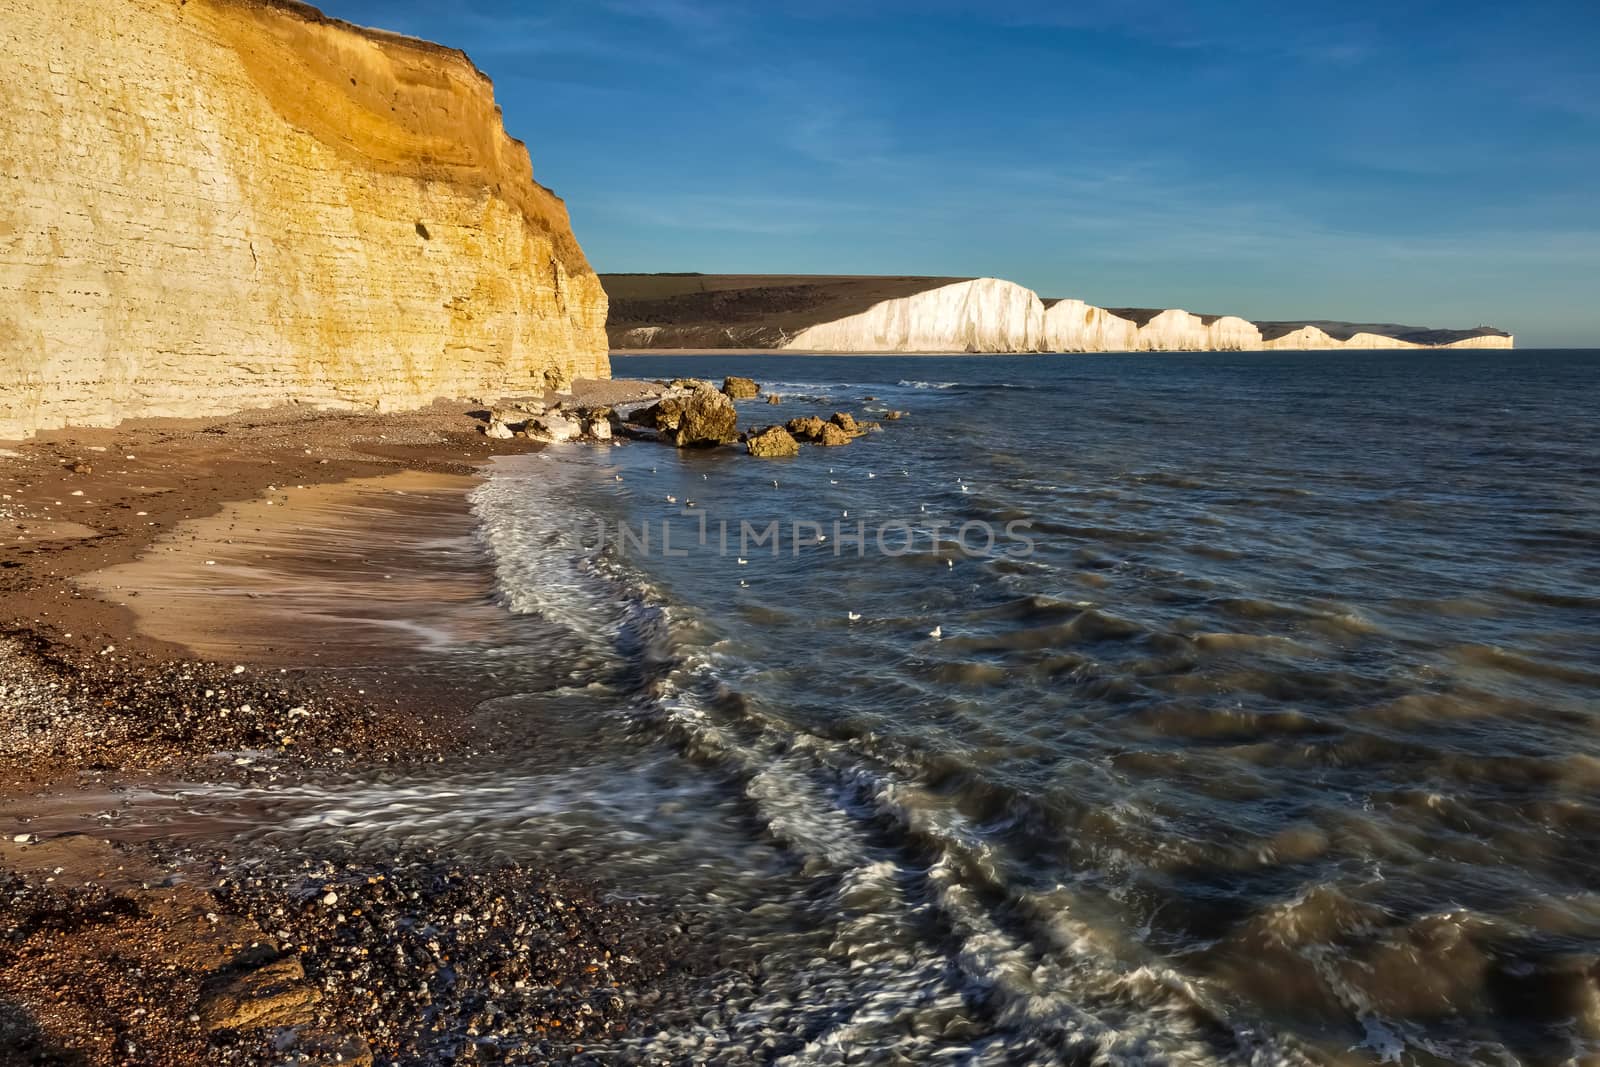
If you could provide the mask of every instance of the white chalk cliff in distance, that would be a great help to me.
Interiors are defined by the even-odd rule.
[[[1043,300],[1023,286],[998,278],[969,279],[854,276],[601,275],[610,299],[609,337],[613,349],[736,348],[845,353],[944,352],[986,353],[1231,351],[1360,349],[1512,348],[1512,335],[1489,326],[1447,331],[1391,324],[1358,324],[1319,320],[1253,322],[1237,316],[1196,314],[1183,309],[1101,308],[1077,299]]]

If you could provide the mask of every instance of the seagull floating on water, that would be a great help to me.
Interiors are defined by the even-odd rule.
[[[671,495],[667,495],[665,499],[667,503],[671,504],[675,504],[678,502],[676,497]]]
[[[740,587],[748,587],[747,581],[741,579],[739,583]]]
[[[869,472],[868,472],[867,476],[869,479],[874,478],[875,478],[875,473]]]
[[[942,626],[936,626],[933,630],[929,632],[928,636],[933,639],[937,640],[942,638]]]
[[[954,564],[953,559],[947,559],[947,568],[953,569]]]
[[[847,615],[848,620],[852,622],[858,621],[863,617],[859,614],[854,612],[848,612]]]
[[[737,559],[737,565],[744,566],[748,564],[748,560],[742,557]]]

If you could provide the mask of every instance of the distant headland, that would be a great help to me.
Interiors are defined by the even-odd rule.
[[[612,350],[748,348],[821,352],[1112,352],[1513,348],[1512,334],[1490,326],[1452,329],[1311,319],[1254,321],[1231,315],[1197,314],[1182,309],[1102,308],[1074,299],[1047,299],[1018,284],[998,278],[816,275],[725,275],[686,273],[678,274],[601,274],[610,303],[608,334]]]

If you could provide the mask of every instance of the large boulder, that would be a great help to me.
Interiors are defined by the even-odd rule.
[[[729,398],[712,386],[703,383],[687,397],[669,397],[630,416],[630,421],[661,431],[664,437],[679,447],[712,446],[731,443],[737,440],[737,411]]]
[[[840,427],[830,422],[823,425],[818,441],[820,445],[832,447],[847,445],[851,442],[852,436]]]
[[[804,416],[792,419],[786,424],[786,428],[790,434],[799,439],[813,441],[820,440],[827,424],[817,416]]]
[[[721,390],[728,398],[736,400],[756,398],[760,392],[760,386],[752,379],[734,376],[727,376],[724,380]]]
[[[847,434],[856,435],[862,432],[852,414],[845,412],[838,412],[833,415],[830,422]]]
[[[530,438],[547,442],[558,443],[570,441],[580,436],[582,432],[582,424],[577,420],[560,414],[552,413],[530,419],[527,425],[527,433]]]
[[[763,430],[750,433],[745,440],[749,455],[764,458],[797,456],[799,452],[799,444],[787,430],[778,426],[770,426]]]
[[[491,418],[490,422],[482,428],[482,432],[491,439],[510,439],[515,436],[515,432],[511,426],[498,418]]]

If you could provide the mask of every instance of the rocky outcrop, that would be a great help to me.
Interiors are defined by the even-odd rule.
[[[746,440],[747,451],[750,455],[762,458],[795,457],[799,452],[799,443],[784,427],[772,426],[762,430],[748,434]]]
[[[405,408],[446,396],[527,394],[580,377],[607,377],[606,297],[573,236],[563,202],[535,181],[527,149],[505,133],[489,81],[459,52],[330,20],[290,0],[0,0],[9,92],[0,135],[0,437],[68,424],[110,424],[128,416],[197,415],[290,401],[337,407]]]
[[[721,390],[725,395],[734,400],[747,399],[752,399],[758,396],[760,392],[760,385],[752,379],[734,376],[725,377]]]
[[[688,396],[670,396],[630,417],[631,421],[660,431],[663,437],[679,447],[727,445],[737,440],[737,412],[731,399],[712,386],[703,383]]]
[[[1075,299],[1042,301],[1028,289],[1001,279],[985,279],[695,275],[602,275],[613,299],[612,343],[619,348],[743,348],[856,353],[911,352],[1104,352],[1248,351],[1297,348],[1511,348],[1512,336],[1489,326],[1466,330],[1438,330],[1390,324],[1253,322],[1237,316],[1197,314],[1181,309],[1100,308]]]
[[[827,424],[824,420],[816,416],[802,416],[790,420],[786,425],[787,431],[797,438],[809,441],[819,441]]]

